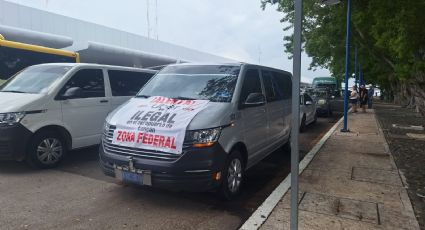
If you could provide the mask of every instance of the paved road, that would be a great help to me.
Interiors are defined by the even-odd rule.
[[[92,148],[72,152],[58,169],[37,171],[31,169],[22,163],[10,162],[0,162],[0,229],[135,229],[237,229],[286,176],[290,170],[290,154],[283,151],[277,151],[265,159],[259,164],[248,171],[244,191],[240,198],[231,202],[223,202],[213,193],[199,193],[173,192],[143,187],[129,186],[116,184],[114,180],[103,175],[98,168],[97,148]],[[302,155],[306,154],[328,129],[336,122],[338,117],[320,118],[316,124],[309,127],[300,137],[300,151]]]

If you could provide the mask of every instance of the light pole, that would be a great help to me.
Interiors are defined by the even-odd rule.
[[[294,41],[293,64],[292,100],[292,120],[291,143],[291,203],[290,226],[291,230],[298,230],[298,194],[299,186],[298,182],[299,166],[299,117],[300,105],[299,100],[301,69],[301,58],[302,14],[302,0],[294,0]],[[348,95],[349,59],[350,30],[351,12],[351,0],[348,0],[347,19],[346,49],[345,82],[344,112],[344,128],[340,131],[344,132],[348,132],[347,125]],[[341,0],[322,0],[322,4],[331,5],[338,4]]]
[[[346,46],[345,75],[345,83],[344,104],[344,118],[343,127],[340,132],[349,132],[349,130],[347,126],[348,102],[348,85],[349,73],[350,53],[350,41],[351,11],[351,0],[347,0],[347,9],[346,30]]]
[[[348,104],[348,81],[350,74],[349,75],[350,54],[350,41],[351,19],[351,0],[347,0],[347,8],[346,29],[346,44],[345,71],[345,79],[344,84],[345,82],[344,91],[344,114],[343,127],[340,132],[349,132],[349,130],[347,126]],[[326,5],[334,5],[340,3],[340,0],[323,0],[322,3]]]
[[[300,95],[300,88],[301,66],[301,47],[302,25],[302,0],[294,0],[294,36],[293,67],[292,94],[292,120],[291,143],[291,204],[290,227],[291,230],[298,230],[298,190],[299,160],[299,133],[300,105],[299,101]]]

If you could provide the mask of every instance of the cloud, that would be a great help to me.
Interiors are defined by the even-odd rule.
[[[108,1],[100,0],[76,0],[70,1],[62,0],[50,1],[46,4],[46,0],[9,0],[25,5],[96,23],[126,31],[146,36],[150,27],[151,37],[156,38],[157,33],[160,40],[210,53],[227,57],[241,61],[260,64],[283,69],[292,72],[292,62],[284,52],[283,41],[284,34],[280,20],[283,16],[282,12],[277,12],[275,6],[269,6],[263,11],[260,7],[260,0],[223,0],[205,1],[183,0],[176,1],[170,0],[157,0],[157,9],[154,0],[149,0],[149,27],[147,18],[147,1],[133,0]],[[310,81],[316,76],[328,76],[330,71],[320,69],[314,72],[308,69],[311,59],[304,54],[302,58],[302,69],[303,81]]]

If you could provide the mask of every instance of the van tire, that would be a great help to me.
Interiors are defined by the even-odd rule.
[[[55,168],[62,160],[66,154],[67,150],[66,143],[61,135],[56,132],[49,130],[43,130],[36,133],[32,138],[29,147],[28,146],[26,160],[29,165],[34,168],[41,169]]]
[[[286,153],[289,153],[290,155],[291,151],[291,146],[290,137],[287,142],[282,146],[282,150]]]
[[[225,167],[222,172],[222,179],[221,186],[219,192],[222,198],[226,200],[232,200],[240,194],[243,183],[244,177],[245,171],[244,173],[245,168],[242,156],[239,150],[233,150],[227,158]]]
[[[302,118],[301,124],[300,127],[300,131],[301,133],[305,131],[306,129],[306,115],[304,114]]]

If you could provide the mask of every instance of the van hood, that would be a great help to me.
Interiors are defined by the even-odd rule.
[[[192,130],[212,128],[227,125],[231,122],[231,117],[232,105],[233,104],[229,103],[209,102],[206,108],[199,112],[192,120],[188,125],[187,130]]]
[[[206,107],[197,114],[188,125],[187,130],[192,130],[212,128],[221,126],[229,124],[231,121],[232,105],[231,103],[227,103],[209,102]],[[133,98],[128,101],[120,106],[109,114],[106,120],[110,125],[115,125],[119,122],[123,112],[125,111],[127,106],[134,106],[134,100],[141,100],[137,98]]]
[[[0,92],[0,113],[15,112],[22,112],[32,108],[28,108],[30,107],[36,107],[41,106],[36,102],[46,95],[42,94],[38,94],[18,93],[4,92]]]

